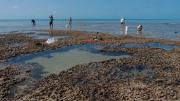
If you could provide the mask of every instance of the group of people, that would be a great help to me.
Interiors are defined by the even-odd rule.
[[[50,29],[53,29],[54,22],[53,24],[54,20],[54,18],[51,14],[51,16],[49,16],[50,21],[49,22]],[[35,19],[32,19],[31,21],[33,26],[36,26],[36,22]]]
[[[128,26],[126,26],[126,22],[124,21],[127,20],[123,18],[120,20],[122,33],[126,35],[128,30]],[[143,26],[142,25],[138,25],[137,28],[137,34],[142,34],[143,32]]]
[[[53,29],[54,23],[54,18],[52,14],[50,17],[49,15],[49,25],[50,29]],[[67,29],[71,30],[72,28],[72,17],[70,17],[67,25]],[[31,20],[33,27],[36,26],[36,22],[35,19],[33,19]]]
[[[126,26],[126,22],[124,21],[127,19],[122,18],[120,21],[122,33],[126,35],[128,30],[128,26]],[[54,18],[52,14],[50,17],[49,15],[49,25],[50,29],[53,29],[54,23]],[[66,26],[67,31],[68,30],[71,30],[72,28],[72,17],[70,17],[68,22]],[[137,34],[142,34],[143,30],[143,26],[142,25],[138,25],[137,28]],[[36,22],[35,19],[32,19],[31,21],[33,26],[36,26]]]

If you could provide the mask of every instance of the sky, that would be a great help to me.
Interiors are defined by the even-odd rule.
[[[39,19],[47,19],[49,15],[54,15],[55,18],[60,19],[65,19],[70,17],[71,16],[75,19],[118,19],[124,17],[130,19],[179,19],[180,17],[180,0],[0,0],[0,19],[30,19],[34,18]]]

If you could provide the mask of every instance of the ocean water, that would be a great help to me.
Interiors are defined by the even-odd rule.
[[[129,27],[128,34],[132,35],[136,35],[136,28],[139,24],[143,25],[144,29],[143,34],[145,37],[162,38],[176,40],[180,40],[180,20],[152,20],[154,19],[148,20],[144,20],[128,19],[130,20],[126,20],[126,25]],[[87,31],[92,33],[99,32],[103,32],[111,34],[120,35],[121,35],[120,21],[118,20],[105,20],[101,19],[103,20],[73,20],[73,30]],[[19,32],[36,30],[43,29],[49,29],[48,23],[50,22],[47,20],[37,20],[36,23],[37,23],[36,27],[32,27],[31,20],[0,20],[0,34],[8,34],[9,32],[13,33],[14,32]],[[54,29],[60,29],[62,30],[66,29],[65,27],[68,21],[66,20],[55,20],[54,23]]]

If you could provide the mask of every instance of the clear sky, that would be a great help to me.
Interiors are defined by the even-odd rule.
[[[57,18],[63,19],[68,17],[71,16],[74,18],[78,19],[118,19],[122,17],[124,17],[134,19],[179,19],[180,17],[180,0],[0,0],[0,19],[22,19],[40,18],[44,19],[49,17],[48,16],[52,14]]]

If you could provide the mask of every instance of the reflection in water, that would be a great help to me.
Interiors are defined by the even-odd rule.
[[[28,32],[30,31],[24,31],[22,32],[26,34],[26,35],[35,39],[48,39],[52,38],[59,39],[65,39],[70,38],[72,37],[67,35],[61,36],[57,36],[53,35],[53,31],[48,32],[42,31],[38,31],[30,32],[32,31]]]

